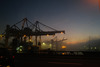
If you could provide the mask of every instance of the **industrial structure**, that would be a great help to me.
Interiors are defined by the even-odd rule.
[[[61,51],[62,49],[62,45],[63,47],[62,42],[68,39],[64,38],[60,40],[57,40],[57,36],[52,39],[51,40],[51,44],[54,44],[52,46],[52,50]]]
[[[4,33],[3,32],[1,36],[0,34],[0,37],[4,38],[5,43],[5,47],[8,48],[9,48],[9,47],[8,43],[11,38],[12,38],[12,43],[10,45],[13,47],[10,49],[17,51],[18,49],[18,53],[23,52],[39,53],[41,54],[43,53],[51,55],[86,55],[90,56],[94,54],[94,56],[98,56],[96,55],[100,56],[100,52],[98,51],[91,51],[93,52],[89,51],[65,51],[64,48],[65,50],[67,46],[63,45],[61,46],[61,43],[66,40],[68,40],[64,38],[61,40],[57,40],[57,36],[56,36],[52,39],[51,40],[51,44],[50,44],[52,48],[53,49],[47,49],[47,50],[43,52],[41,51],[41,36],[46,36],[53,35],[53,36],[57,33],[65,33],[65,32],[64,30],[60,30],[60,31],[46,25],[38,21],[37,21],[34,23],[30,22],[27,18],[25,18],[20,21],[21,22],[16,23],[13,25],[12,26],[8,25],[7,24],[6,29]],[[33,46],[32,40],[33,36],[35,39],[35,45]],[[60,48],[62,48],[64,49],[60,51],[57,49],[59,49],[58,47],[60,46]],[[95,48],[94,46],[94,50],[97,50],[96,46]],[[44,46],[45,44],[46,43],[42,43]],[[49,29],[50,30],[45,30],[45,29]],[[60,44],[59,46],[58,43]],[[57,51],[52,51],[55,50]],[[93,49],[92,47],[91,49]]]
[[[22,46],[23,43],[25,45],[27,38],[28,38],[30,45],[31,43],[32,38],[34,35],[35,39],[35,45],[36,47],[40,47],[41,45],[41,36],[45,36],[54,35],[57,33],[66,33],[64,32],[66,31],[62,30],[59,31],[55,29],[44,24],[39,22],[40,21],[36,21],[34,24],[31,22],[26,18],[25,18],[19,22],[14,24],[15,25],[9,26],[11,25],[7,25],[6,28],[5,32],[2,34],[5,38],[5,44],[7,48],[8,46],[8,40],[12,37],[13,37],[12,46],[13,44],[13,49],[16,49],[16,46],[19,46],[17,45]],[[51,29],[49,31],[47,30],[47,31],[42,29],[44,26],[45,28],[44,29]],[[31,49],[30,47],[29,49]]]

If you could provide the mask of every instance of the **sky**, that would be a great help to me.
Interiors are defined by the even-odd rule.
[[[100,37],[100,13],[99,4],[98,0],[0,0],[0,30],[0,34],[4,31],[7,24],[12,25],[18,22],[24,18],[27,17],[30,21],[34,23],[34,22],[38,20],[39,21],[44,24],[45,24],[58,30],[65,30],[66,34],[60,35],[61,34],[57,34],[59,39],[63,38],[63,37],[68,39],[67,42],[71,43],[75,43],[79,42],[86,41],[88,40],[89,36],[96,37]]]

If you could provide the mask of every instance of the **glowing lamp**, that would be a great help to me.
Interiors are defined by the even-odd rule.
[[[9,67],[10,67],[10,65],[6,66]]]
[[[42,45],[46,45],[47,44],[43,42]]]
[[[29,39],[29,42],[32,42],[32,39]]]
[[[23,36],[26,37],[26,35]]]
[[[65,47],[67,46],[62,46],[63,49],[67,48]]]
[[[65,55],[65,53],[62,53],[62,55]]]
[[[49,36],[49,34],[46,35]]]
[[[63,34],[63,32],[60,33]]]

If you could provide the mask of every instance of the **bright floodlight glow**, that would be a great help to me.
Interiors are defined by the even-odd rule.
[[[65,47],[67,46],[62,46],[63,49],[67,48]]]
[[[42,45],[46,45],[43,41]]]

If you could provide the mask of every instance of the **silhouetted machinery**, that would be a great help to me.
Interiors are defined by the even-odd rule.
[[[51,40],[52,45],[53,44],[52,46],[52,50],[59,51],[61,51],[62,46],[62,42],[68,39],[64,38],[60,40],[57,40],[57,36],[52,39]]]
[[[2,34],[5,35],[5,43],[7,48],[8,46],[8,40],[10,37],[14,37],[13,43],[14,47],[16,43],[16,46],[19,40],[20,43],[25,42],[26,42],[27,36],[29,39],[30,42],[33,35],[34,37],[35,35],[35,42],[36,46],[41,45],[41,36],[47,35],[45,36],[50,35],[55,35],[57,33],[65,33],[65,31],[63,30],[59,31],[48,26],[39,22],[40,21],[36,21],[34,24],[31,22],[26,18],[24,18],[24,19],[17,23],[11,26],[9,25],[6,26],[6,29],[4,33]],[[42,30],[43,27],[46,27],[43,29],[51,29],[49,31],[47,30]],[[38,36],[40,40],[38,43]]]

